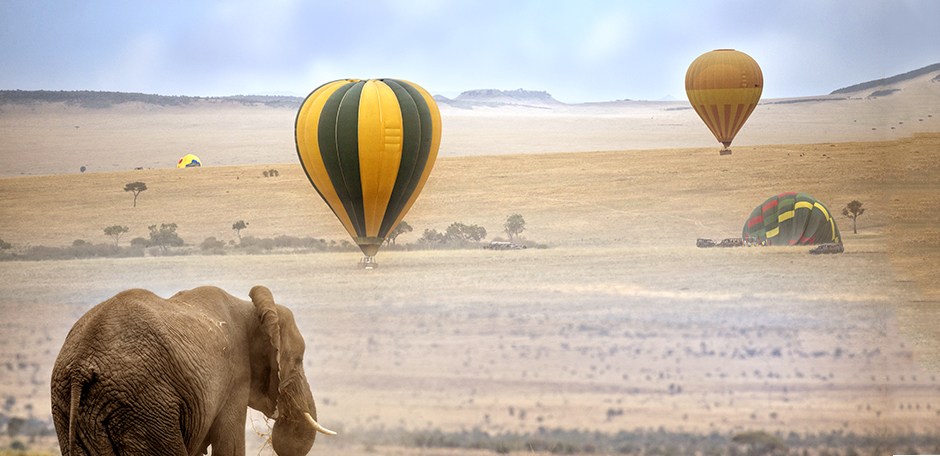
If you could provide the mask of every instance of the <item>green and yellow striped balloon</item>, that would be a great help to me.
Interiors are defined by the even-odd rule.
[[[307,97],[299,110],[295,125],[295,136],[298,155],[308,178],[318,193],[329,206],[356,243],[368,257],[374,256],[385,239],[412,206],[427,180],[436,158],[441,138],[441,116],[436,103],[427,91],[415,84],[406,81],[390,79],[370,80],[338,80],[320,86]]]
[[[831,213],[823,204],[808,194],[789,192],[771,197],[752,211],[743,229],[742,238],[771,245],[806,245],[842,242],[839,230]]]

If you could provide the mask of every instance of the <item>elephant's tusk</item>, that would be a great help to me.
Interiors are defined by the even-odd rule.
[[[332,431],[321,426],[310,414],[305,412],[304,415],[309,422],[313,427],[316,430],[324,434],[331,435],[336,435],[336,432]]]

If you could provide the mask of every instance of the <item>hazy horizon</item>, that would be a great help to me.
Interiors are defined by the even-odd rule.
[[[237,0],[132,4],[110,0],[88,3],[35,2],[0,2],[0,89],[89,90],[213,97],[240,94],[291,93],[305,95],[324,82],[346,78],[398,78],[413,81],[433,93],[446,95],[476,88],[541,90],[566,103],[684,98],[684,74],[694,58],[716,48],[734,48],[749,54],[760,64],[765,76],[764,98],[784,98],[818,95],[864,81],[876,80],[940,62],[940,2],[911,0],[891,2],[843,0],[756,5],[744,0],[638,2],[607,0],[580,2],[460,2],[449,0],[380,1],[355,5],[315,0],[280,0],[263,4]]]

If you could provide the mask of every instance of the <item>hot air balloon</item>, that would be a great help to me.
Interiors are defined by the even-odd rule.
[[[831,213],[823,204],[808,194],[789,192],[770,197],[752,211],[744,226],[742,236],[745,240],[772,245],[806,245],[842,242],[839,230]]]
[[[436,158],[441,138],[441,116],[436,103],[427,91],[415,84],[406,81],[390,79],[360,80],[336,80],[320,86],[306,98],[298,112],[295,125],[295,136],[298,155],[308,179],[366,256],[360,264],[375,267],[374,256],[385,239],[412,206],[427,180]]]
[[[742,52],[729,49],[720,49],[702,54],[691,63],[686,75],[686,90],[689,101],[696,112],[723,146],[720,155],[731,155],[730,144],[758,103],[763,87],[763,76],[760,68],[754,59]]]
[[[177,163],[177,168],[199,167],[201,166],[201,162],[198,157],[192,154],[187,154],[179,160],[178,165]]]

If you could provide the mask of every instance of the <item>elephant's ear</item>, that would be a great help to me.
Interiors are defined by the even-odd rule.
[[[268,415],[273,414],[277,407],[280,383],[280,350],[281,344],[279,314],[271,292],[266,287],[258,285],[252,288],[249,295],[255,307],[259,323],[257,336],[258,340],[252,341],[252,395],[258,394],[263,397],[256,398],[262,403],[255,408]]]

